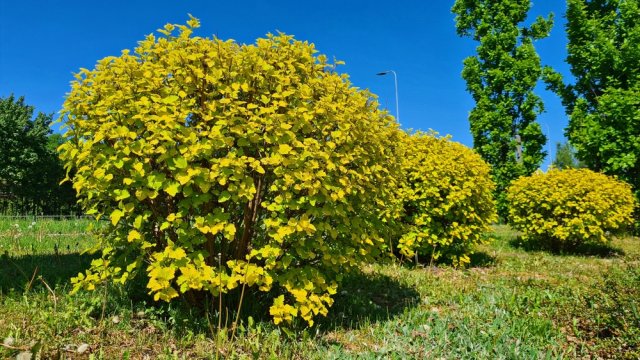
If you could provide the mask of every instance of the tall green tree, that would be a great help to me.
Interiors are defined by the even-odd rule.
[[[560,169],[570,169],[579,168],[583,167],[582,163],[576,159],[575,154],[575,150],[572,145],[568,142],[563,143],[559,142],[556,145],[556,153],[555,158],[552,164],[555,168]]]
[[[535,118],[545,109],[541,98],[534,93],[534,89],[542,74],[541,62],[534,46],[535,41],[547,37],[553,25],[553,14],[547,18],[539,17],[529,26],[524,25],[531,6],[531,0],[456,0],[452,10],[456,15],[457,34],[470,37],[479,43],[476,49],[477,55],[465,59],[462,75],[476,104],[469,116],[470,125],[476,150],[492,167],[492,175],[497,186],[496,197],[499,215],[504,219],[507,214],[505,191],[512,180],[524,175],[529,175],[539,168],[546,154],[543,147],[547,140]]]
[[[568,0],[567,14],[568,61],[575,81],[571,83],[565,83],[561,75],[550,69],[546,69],[546,80],[550,88],[560,95],[569,117],[569,125],[565,133],[576,149],[578,158],[591,169],[620,177],[633,186],[638,200],[640,200],[640,0]]]
[[[64,169],[57,155],[56,149],[62,138],[58,135],[51,135],[50,125],[54,116],[50,114],[39,113],[34,117],[35,107],[25,104],[24,97],[16,98],[12,95],[6,98],[0,98],[0,212],[25,213],[49,213],[69,212],[75,205],[75,195],[72,188],[68,185],[60,186],[59,182],[64,178]]]

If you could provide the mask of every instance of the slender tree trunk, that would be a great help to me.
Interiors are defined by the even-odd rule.
[[[250,243],[253,235],[254,225],[255,221],[256,221],[262,195],[262,178],[260,175],[255,181],[256,192],[252,200],[247,203],[244,210],[243,223],[243,229],[242,234],[237,244],[235,256],[235,259],[244,259],[248,253]]]

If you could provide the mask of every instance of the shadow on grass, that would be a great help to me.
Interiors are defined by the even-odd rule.
[[[25,291],[29,286],[34,287],[43,285],[39,279],[40,275],[45,282],[53,289],[61,285],[68,284],[71,277],[75,276],[80,272],[88,268],[92,259],[91,255],[85,254],[72,253],[68,254],[27,255],[13,257],[5,254],[0,255],[0,291],[6,293],[12,290],[17,291]]]
[[[402,284],[391,277],[377,273],[365,273],[357,271],[346,275],[338,288],[337,294],[333,295],[334,303],[329,309],[326,317],[319,315],[314,318],[315,323],[314,327],[322,331],[331,331],[335,329],[354,329],[369,325],[380,321],[384,321],[403,313],[406,309],[419,303],[420,299],[419,293],[413,288]],[[258,322],[271,323],[272,317],[268,314],[274,298],[274,294],[257,291],[257,289],[247,288],[244,298],[241,314],[239,318],[241,322],[246,324],[249,317]],[[225,294],[223,302],[223,325],[228,322],[229,326],[237,314],[238,295],[237,291]],[[294,323],[293,329],[303,330],[308,324],[299,317]],[[218,309],[217,298],[208,300],[213,302],[213,308]],[[213,314],[212,321],[217,323],[217,318]]]
[[[314,320],[321,331],[328,331],[339,328],[357,328],[388,319],[402,313],[408,308],[419,303],[420,297],[416,290],[382,274],[374,273],[353,272],[345,276],[334,297],[334,304],[329,308],[328,317],[317,316]],[[108,301],[105,308],[107,316],[118,315],[125,309],[153,314],[154,318],[163,321],[177,332],[190,331],[197,333],[209,333],[211,325],[217,326],[218,320],[219,297],[206,296],[191,298],[186,296],[171,303],[155,302],[146,290],[146,277],[134,277],[124,286],[110,287]],[[89,267],[93,256],[85,254],[59,254],[14,256],[0,255],[0,294],[7,294],[12,292],[21,293],[28,289],[44,289],[44,285],[39,279],[40,275],[54,291],[70,284],[70,279]],[[275,295],[258,291],[252,288],[246,288],[240,318],[241,322],[246,324],[250,316],[255,322],[272,322],[269,310]],[[221,324],[230,326],[235,318],[241,289],[223,295]],[[88,297],[80,296],[75,301],[90,301],[96,294],[91,292]],[[101,306],[97,306],[90,315],[97,318],[101,316]],[[306,328],[306,322],[300,320],[294,327]]]
[[[388,319],[400,314],[406,309],[419,303],[420,299],[419,293],[411,287],[402,284],[390,277],[382,274],[365,274],[361,272],[356,272],[346,276],[334,297],[335,301],[326,318],[318,317],[318,326],[323,330],[329,331],[337,328],[348,329],[357,328]]]
[[[470,260],[469,264],[466,265],[465,268],[487,268],[497,266],[497,258],[483,251],[477,251],[468,255]],[[433,259],[433,260],[426,256],[419,256],[418,260],[419,262],[418,268],[431,268],[436,270],[440,267],[450,267],[454,265],[451,259],[444,256],[438,259]],[[415,269],[416,267],[414,259],[398,258],[402,260],[401,265],[407,269]]]
[[[327,317],[319,315],[315,317],[314,331],[331,331],[337,329],[354,329],[364,327],[377,322],[384,321],[403,313],[406,309],[419,303],[420,299],[419,293],[411,287],[402,284],[390,277],[379,273],[366,274],[362,272],[355,272],[346,275],[338,288],[338,293],[333,295],[334,303],[329,309]],[[223,327],[230,328],[237,315],[240,293],[240,289],[223,294],[222,305],[219,298],[200,293],[195,295],[195,301],[187,295],[169,304],[162,302],[153,302],[148,294],[138,291],[144,284],[136,286],[132,283],[128,285],[115,296],[111,297],[113,303],[107,304],[107,314],[123,306],[131,306],[138,311],[153,312],[157,318],[169,323],[177,334],[192,332],[211,335],[211,329],[218,326],[218,308],[222,307],[222,317],[220,321]],[[239,318],[240,324],[257,323],[267,324],[267,328],[271,327],[272,319],[269,310],[276,295],[272,292],[261,292],[254,288],[246,288]],[[307,327],[307,322],[298,317],[289,329],[294,330],[293,334],[298,334]]]
[[[510,246],[527,251],[543,251],[551,253],[555,255],[568,256],[592,256],[602,258],[612,258],[626,255],[625,254],[624,250],[607,244],[588,243],[578,244],[559,244],[558,242],[548,239],[525,241],[520,237],[517,237],[509,241]]]
[[[470,260],[468,267],[471,268],[484,268],[493,267],[497,265],[497,258],[483,251],[479,251],[474,253],[469,256]]]

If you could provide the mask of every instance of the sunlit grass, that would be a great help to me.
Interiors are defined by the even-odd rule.
[[[95,240],[92,234],[92,229],[100,228],[101,224],[88,218],[77,218],[35,217],[0,217],[0,254],[6,251],[13,256],[45,254],[50,253],[76,253],[84,250],[93,245]]]
[[[602,357],[634,359],[640,357],[640,248],[638,238],[615,239],[608,250],[597,255],[573,254],[556,255],[542,250],[528,250],[517,246],[516,234],[505,226],[496,227],[493,232],[494,242],[477,249],[471,268],[462,270],[445,267],[415,267],[406,264],[366,265],[359,272],[346,277],[327,318],[320,319],[315,327],[277,328],[270,323],[261,297],[249,297],[243,308],[242,322],[234,337],[230,328],[235,310],[222,313],[223,329],[217,330],[217,314],[214,310],[204,313],[181,302],[166,304],[153,303],[144,292],[111,286],[108,290],[70,296],[69,278],[88,265],[91,257],[78,251],[94,241],[86,231],[87,220],[40,223],[28,230],[30,220],[19,223],[27,228],[18,240],[10,236],[12,224],[0,222],[0,308],[0,340],[13,337],[12,349],[0,347],[0,357],[11,357],[40,340],[42,358],[73,358],[80,344],[90,345],[86,352],[103,359],[124,358],[266,358],[291,359],[410,358],[493,359]],[[74,235],[56,237],[52,233],[66,233]],[[37,235],[46,224],[46,235]]]

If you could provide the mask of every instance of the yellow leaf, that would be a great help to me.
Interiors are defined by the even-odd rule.
[[[234,224],[227,224],[224,229],[224,235],[228,240],[232,240],[234,237],[236,233],[236,228]]]
[[[278,150],[279,153],[283,155],[289,154],[292,150],[292,148],[290,145],[286,144],[280,144]]]
[[[186,253],[184,249],[182,248],[169,249],[165,250],[167,257],[173,259],[178,260],[182,259],[186,257]]]
[[[117,209],[113,211],[110,216],[111,221],[114,226],[116,225],[124,214],[121,210]]]
[[[127,241],[132,242],[136,240],[140,240],[141,238],[141,234],[136,230],[131,230],[128,235]]]
[[[177,157],[173,159],[173,163],[176,168],[181,169],[186,169],[188,166],[188,162],[182,157]]]
[[[168,185],[165,185],[164,190],[168,194],[173,197],[174,195],[175,197],[180,188],[180,184],[177,182],[172,182]]]
[[[143,177],[145,174],[145,172],[143,164],[138,162],[133,165],[134,171],[135,169],[139,176]]]
[[[143,216],[142,215],[138,215],[135,219],[133,224],[134,228],[139,229],[142,227]]]

